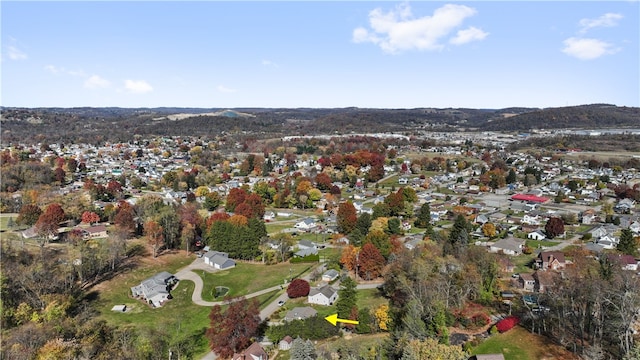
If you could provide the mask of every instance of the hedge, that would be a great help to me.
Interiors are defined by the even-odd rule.
[[[519,323],[519,318],[515,316],[509,316],[499,321],[496,325],[497,330],[501,333],[505,332],[511,329]]]

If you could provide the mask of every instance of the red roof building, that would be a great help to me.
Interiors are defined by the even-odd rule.
[[[516,194],[511,197],[512,200],[518,200],[531,202],[540,203],[544,203],[550,200],[548,199],[550,198],[542,197],[530,194]]]

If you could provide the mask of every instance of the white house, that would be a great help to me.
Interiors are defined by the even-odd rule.
[[[322,276],[322,280],[328,282],[334,281],[334,280],[338,278],[339,274],[339,272],[338,271],[334,269],[329,269],[331,270],[327,270]]]
[[[314,219],[310,218],[305,218],[305,219],[298,222],[293,226],[297,229],[298,229],[306,231],[310,230],[316,227],[318,225],[317,224]]]
[[[518,255],[522,254],[522,251],[526,240],[512,237],[506,237],[508,238],[501,239],[490,246],[490,252],[496,253],[501,252],[508,255]]]
[[[228,258],[228,254],[223,252],[213,251],[209,251],[203,255],[205,264],[212,266],[216,269],[222,270],[232,268],[236,266],[236,262]]]
[[[132,296],[141,298],[155,307],[159,307],[170,298],[169,289],[179,280],[172,274],[165,271],[155,275],[152,277],[145,280],[139,285],[131,288]]]
[[[332,287],[328,285],[323,286],[318,288],[312,288],[309,293],[308,298],[308,302],[311,304],[315,304],[329,306],[333,304],[336,300],[338,296],[337,290]]]
[[[527,234],[527,238],[529,239],[536,240],[543,240],[547,237],[546,236],[543,231],[539,230],[537,230]]]

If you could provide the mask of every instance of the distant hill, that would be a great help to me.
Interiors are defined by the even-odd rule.
[[[493,120],[482,126],[485,130],[504,131],[542,129],[573,128],[588,128],[627,127],[640,127],[640,108],[634,107],[618,107],[614,105],[602,104],[587,105],[544,109],[523,113],[515,116],[501,118]]]
[[[419,131],[457,131],[461,129],[488,131],[526,131],[534,129],[631,127],[640,128],[640,108],[600,104],[543,109],[514,107],[502,109],[432,108],[398,109],[336,108],[251,108],[219,109],[165,107],[161,108],[93,108],[89,107],[73,108],[18,108],[0,107],[0,119],[2,127],[2,143],[31,141],[38,142],[74,142],[129,141],[132,134],[147,136],[157,135],[168,136],[214,136],[230,133],[258,137],[277,137],[287,135],[338,134],[384,132],[398,132],[413,134]]]

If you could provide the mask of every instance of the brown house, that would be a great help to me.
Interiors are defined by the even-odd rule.
[[[537,269],[544,270],[559,270],[565,268],[566,264],[564,253],[560,251],[548,251],[540,253],[535,261],[535,265]]]
[[[262,346],[257,342],[255,342],[242,352],[234,354],[231,360],[268,360],[268,355]]]

